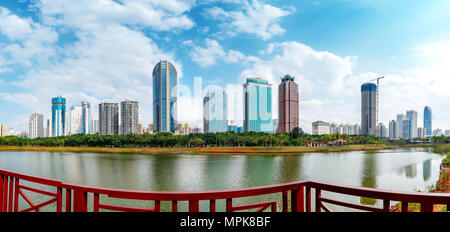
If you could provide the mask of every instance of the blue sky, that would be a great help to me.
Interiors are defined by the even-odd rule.
[[[360,123],[360,84],[379,75],[387,76],[381,83],[380,121],[386,124],[398,114],[411,109],[419,111],[419,127],[422,127],[423,109],[426,104],[433,108],[434,127],[449,128],[450,47],[450,1],[433,1],[365,0],[320,0],[314,1],[278,0],[268,1],[258,0],[190,1],[174,0],[73,0],[53,0],[19,1],[7,0],[0,3],[0,123],[14,126],[16,130],[27,129],[29,116],[36,110],[48,117],[51,98],[57,95],[66,96],[69,106],[78,105],[85,99],[93,103],[96,118],[98,102],[109,99],[118,102],[130,97],[140,102],[140,121],[146,125],[152,121],[152,101],[151,70],[160,59],[170,59],[180,72],[179,82],[184,88],[179,98],[179,120],[201,127],[202,115],[199,87],[194,88],[194,80],[201,78],[203,86],[214,85],[230,90],[229,120],[242,121],[242,88],[245,78],[258,76],[267,79],[274,87],[274,118],[277,118],[276,90],[280,77],[288,73],[295,76],[300,88],[300,126],[310,133],[312,121],[321,120],[338,123]]]

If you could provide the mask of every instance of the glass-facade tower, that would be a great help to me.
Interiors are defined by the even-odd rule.
[[[423,125],[425,132],[425,137],[431,137],[432,135],[432,110],[430,106],[426,106],[424,109],[424,121]]]
[[[248,78],[246,83],[243,85],[244,91],[244,131],[247,132],[251,131],[260,132],[273,133],[272,112],[272,88],[270,84],[265,80],[260,78]]]
[[[174,66],[168,61],[161,61],[155,65],[152,75],[153,87],[153,122],[155,131],[166,132],[172,132],[176,131],[177,127],[177,72]]]
[[[204,116],[204,132],[225,132],[228,130],[227,119],[227,95],[225,90],[221,91],[213,91],[206,93],[203,100]]]
[[[62,96],[57,96],[59,97],[52,98],[52,136],[64,136],[67,128],[66,115],[66,99],[61,97]]]

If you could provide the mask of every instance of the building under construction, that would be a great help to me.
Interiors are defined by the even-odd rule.
[[[361,87],[361,134],[377,136],[377,133],[377,85],[373,83],[364,83]]]

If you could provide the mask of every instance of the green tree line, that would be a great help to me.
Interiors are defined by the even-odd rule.
[[[412,142],[408,140],[392,140],[365,135],[344,135],[338,134],[316,135],[311,135],[303,132],[300,128],[296,128],[290,133],[281,133],[271,134],[259,132],[251,132],[239,133],[233,132],[211,133],[206,133],[183,135],[175,135],[171,133],[161,132],[150,134],[106,135],[92,135],[80,134],[68,136],[28,139],[12,136],[0,137],[0,145],[15,146],[57,146],[80,147],[230,147],[263,146],[267,147],[278,146],[302,146],[310,142],[315,142],[327,144],[335,140],[340,139],[346,140],[348,145],[355,144],[407,144]],[[450,136],[439,136],[428,139],[428,140],[435,143],[450,143]]]

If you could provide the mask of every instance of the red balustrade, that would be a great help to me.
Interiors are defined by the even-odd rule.
[[[217,200],[224,200],[226,211],[231,212],[246,210],[252,210],[260,212],[269,210],[273,212],[278,211],[277,202],[281,201],[280,207],[282,212],[311,212],[314,204],[314,212],[332,212],[328,205],[335,205],[347,208],[373,212],[390,212],[391,202],[402,202],[401,211],[406,213],[408,203],[419,203],[422,212],[432,212],[434,204],[447,205],[447,210],[450,210],[450,194],[436,193],[399,192],[359,187],[353,187],[310,181],[301,181],[289,183],[239,189],[204,191],[178,192],[170,191],[139,191],[92,187],[72,184],[56,180],[17,173],[0,169],[0,212],[24,212],[33,211],[40,212],[43,207],[52,204],[56,204],[56,212],[85,212],[89,211],[98,212],[102,209],[106,210],[136,212],[161,212],[161,202],[171,202],[171,212],[179,212],[179,202],[187,202],[189,212],[200,212],[200,202],[209,201],[209,212],[216,212],[216,206]],[[324,197],[324,192],[377,199],[383,201],[383,208],[353,203]],[[154,208],[142,208],[107,204],[100,202],[100,198],[105,199],[123,199],[149,201],[154,203]],[[280,197],[273,196],[272,200],[261,202],[238,205],[233,204],[234,199],[269,195],[280,194]],[[51,198],[37,205],[25,192],[31,192]],[[24,200],[29,207],[19,210],[19,199]],[[42,185],[45,189],[53,188],[54,192],[37,188],[29,185]],[[88,207],[88,200],[92,199],[91,208]],[[315,193],[313,199],[311,196],[313,191]],[[63,202],[65,202],[65,210],[63,210]],[[89,198],[88,195],[94,195]]]

